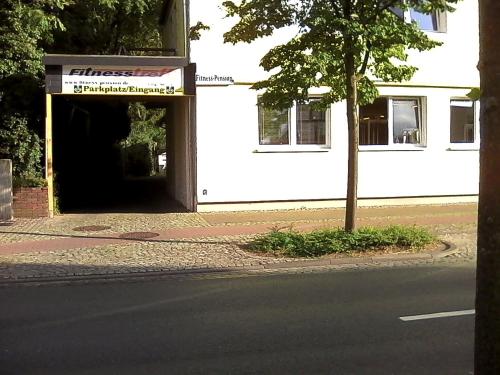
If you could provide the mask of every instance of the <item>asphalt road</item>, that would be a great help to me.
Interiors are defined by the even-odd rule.
[[[473,309],[475,268],[471,262],[457,265],[349,271],[307,274],[197,279],[172,279],[152,282],[0,288],[0,374],[149,374],[471,374],[473,367],[473,315],[406,321],[398,319],[404,316]]]

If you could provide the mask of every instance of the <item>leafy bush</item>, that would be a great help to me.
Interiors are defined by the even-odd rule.
[[[28,127],[28,122],[27,118],[19,114],[13,114],[9,116],[4,115],[0,117],[0,158],[12,159],[13,175],[25,179],[35,179],[41,176],[41,172],[40,163],[42,156],[41,140],[35,132]]]
[[[344,253],[355,251],[378,250],[391,247],[398,247],[406,249],[416,249],[421,248],[435,241],[435,237],[424,228],[400,226],[391,226],[384,228],[365,227],[350,233],[340,228],[319,230],[308,233],[300,233],[291,229],[284,231],[280,229],[274,229],[269,233],[258,237],[249,244],[250,249],[260,252],[264,252],[294,257],[311,257],[334,253]]]
[[[44,178],[38,177],[18,177],[14,176],[13,179],[13,187],[45,187],[47,186],[47,182]]]

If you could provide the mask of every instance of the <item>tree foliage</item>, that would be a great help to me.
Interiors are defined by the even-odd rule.
[[[130,131],[126,139],[123,139],[120,143],[124,155],[125,169],[133,175],[149,175],[157,171],[157,161],[158,155],[166,151],[166,108],[147,108],[144,104],[136,102],[129,104],[128,112],[128,116],[130,120]]]
[[[128,51],[137,48],[161,48],[161,42],[159,28],[159,16],[163,0],[76,0],[61,13],[60,19],[65,28],[54,34],[54,43],[46,49],[50,52],[56,53],[91,54],[117,54],[123,49]]]
[[[270,74],[269,78],[253,84],[253,88],[265,91],[257,101],[265,107],[283,109],[291,107],[294,101],[306,103],[310,88],[321,87],[326,89],[317,106],[325,108],[332,103],[346,99],[348,132],[348,165],[345,230],[351,232],[356,228],[359,128],[358,105],[375,101],[378,93],[374,80],[397,82],[409,80],[418,68],[407,64],[409,49],[424,51],[440,45],[420,30],[415,22],[408,22],[400,15],[411,8],[425,14],[435,11],[452,11],[459,0],[241,0],[238,4],[227,0],[223,4],[229,16],[238,16],[239,20],[233,28],[224,35],[225,41],[230,43],[245,42],[249,43],[258,38],[272,35],[276,29],[289,27],[293,36],[287,43],[276,46],[266,53],[260,64]]]
[[[412,7],[424,13],[440,10],[453,11],[452,5],[460,0],[300,0],[296,1],[274,0],[244,0],[238,3],[227,1],[223,3],[228,15],[239,17],[237,24],[223,36],[228,43],[245,42],[249,43],[259,38],[271,35],[275,30],[285,27],[293,28],[293,37],[286,43],[273,48],[261,59],[261,65],[267,72],[273,72],[268,79],[256,83],[253,88],[266,90],[260,99],[264,106],[283,109],[291,106],[294,101],[307,101],[308,90],[313,87],[324,87],[330,90],[321,98],[324,106],[347,98],[346,86],[347,74],[345,66],[345,57],[352,53],[357,79],[360,104],[374,101],[378,94],[374,80],[397,82],[410,80],[417,68],[407,64],[408,49],[424,51],[440,45],[419,29],[415,22],[409,23],[400,18],[391,10],[395,8],[406,10]]]
[[[195,25],[191,26],[189,32],[189,39],[193,41],[198,40],[200,40],[202,31],[205,31],[210,30],[210,26],[207,25],[200,21],[198,21]]]
[[[1,0],[0,5],[0,93],[0,157],[14,159],[14,174],[41,174],[40,162],[42,147],[40,139],[43,135],[44,105],[44,84],[43,80],[44,66],[41,58],[46,53],[116,54],[121,49],[130,50],[135,48],[161,47],[158,21],[162,0]],[[25,153],[24,149],[33,151]]]
[[[128,136],[122,143],[125,146],[129,146],[135,144],[146,144],[155,149],[156,150],[165,150],[166,146],[166,124],[165,119],[166,113],[166,109],[148,109],[141,103],[131,103],[129,107],[128,111],[131,122],[131,130]]]
[[[53,42],[53,32],[65,29],[58,16],[63,7],[69,3],[64,0],[43,0],[33,1],[3,0],[0,6],[0,40],[0,80],[13,75],[20,74],[40,76],[43,72],[43,65],[41,60],[44,53],[43,45]]]
[[[39,161],[42,155],[40,144],[40,140],[37,134],[29,129],[26,117],[19,115],[11,115],[5,118],[2,114],[0,120],[4,126],[0,130],[0,158],[8,158],[12,159],[13,171],[13,175],[17,177],[28,178],[34,178],[40,176],[40,166]]]
[[[13,159],[13,172],[15,176],[24,177],[34,177],[41,174],[40,161],[42,153],[40,138],[43,115],[42,107],[43,81],[43,68],[42,57],[44,53],[44,45],[50,44],[53,40],[53,32],[65,29],[58,17],[59,12],[70,2],[63,0],[39,0],[35,1],[3,0],[0,5],[0,77],[0,157]]]

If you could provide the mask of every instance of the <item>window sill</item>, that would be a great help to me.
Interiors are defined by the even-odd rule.
[[[369,152],[373,151],[377,152],[390,151],[425,151],[426,147],[427,146],[419,145],[414,145],[407,144],[403,145],[379,145],[369,146],[365,145],[359,146],[358,150],[361,152]]]
[[[429,30],[419,29],[425,33],[433,34],[436,35],[434,34],[446,35],[447,33],[447,31],[439,30]]]
[[[273,146],[261,146],[253,151],[253,153],[314,153],[329,152],[332,148],[329,146],[320,146],[310,145],[302,146],[278,145]]]
[[[480,145],[471,143],[472,144],[450,144],[450,145],[447,149],[447,151],[479,151],[479,146]]]

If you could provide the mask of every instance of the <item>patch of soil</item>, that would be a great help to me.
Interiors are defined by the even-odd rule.
[[[158,237],[160,235],[158,233],[150,232],[128,232],[130,233],[125,233],[120,235],[119,238],[124,239],[140,240],[154,238],[154,237]]]
[[[392,246],[379,249],[375,249],[354,251],[333,253],[315,257],[299,257],[294,259],[326,259],[349,258],[372,257],[384,255],[405,255],[423,253],[427,253],[440,250],[444,250],[449,247],[447,244],[441,241],[436,241],[421,248],[407,248]],[[295,258],[283,254],[279,252],[260,252],[250,249],[249,245],[246,243],[238,245],[242,250],[250,254],[262,257],[275,258]]]
[[[73,231],[87,232],[91,232],[102,231],[111,229],[111,227],[110,226],[100,225],[90,225],[86,226],[82,226],[74,228],[73,227]]]

